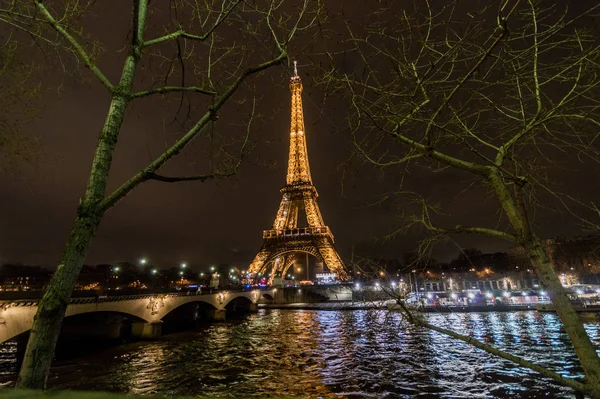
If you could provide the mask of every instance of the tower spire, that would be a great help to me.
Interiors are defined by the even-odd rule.
[[[303,113],[302,94],[303,88],[301,80],[297,73],[297,62],[294,60],[294,76],[290,79],[291,101],[291,112],[290,145],[288,167],[286,181],[286,185],[307,184],[312,184],[312,181],[308,159]]]

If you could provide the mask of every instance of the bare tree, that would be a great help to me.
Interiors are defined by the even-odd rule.
[[[44,388],[56,342],[73,287],[98,226],[106,212],[142,183],[151,180],[164,182],[197,181],[229,176],[235,173],[248,146],[248,129],[240,141],[226,136],[219,146],[213,146],[214,134],[223,123],[217,121],[224,107],[235,99],[244,103],[243,90],[249,78],[288,60],[288,46],[296,36],[309,34],[319,15],[319,3],[306,0],[272,1],[211,0],[207,1],[176,0],[151,3],[147,0],[132,0],[130,35],[123,47],[125,57],[118,82],[112,81],[96,60],[103,50],[102,42],[89,34],[84,18],[98,6],[95,1],[81,1],[1,0],[0,5],[0,21],[23,40],[33,40],[45,49],[47,56],[54,56],[67,73],[92,77],[111,95],[106,118],[99,135],[87,186],[78,206],[76,219],[57,268],[40,302],[16,387]],[[111,192],[106,191],[113,156],[128,106],[137,99],[170,94],[178,96],[180,103],[178,118],[183,114],[182,133],[161,154]],[[162,167],[195,140],[206,139],[206,147],[221,148],[218,153],[209,155],[208,171],[203,175],[175,177],[158,174]],[[250,124],[254,114],[253,101],[246,101]],[[107,30],[113,21],[108,20],[103,22]],[[227,142],[237,149],[227,151]],[[238,113],[236,119],[244,116]]]
[[[13,173],[17,171],[16,164],[23,161],[33,164],[39,153],[39,147],[35,135],[23,133],[23,127],[38,115],[31,105],[34,104],[39,95],[39,81],[34,78],[38,76],[39,68],[35,63],[24,63],[19,61],[19,43],[13,39],[10,35],[5,37],[0,34],[0,93],[3,93],[0,97],[0,130],[0,174]],[[16,104],[23,105],[17,108]]]
[[[413,8],[386,1],[369,3],[375,11],[359,20],[344,20],[347,37],[344,49],[327,52],[333,67],[324,73],[323,82],[332,93],[344,93],[350,102],[349,128],[356,151],[370,164],[389,173],[404,173],[418,167],[437,173],[463,174],[464,184],[457,180],[457,193],[479,190],[497,202],[499,215],[496,225],[470,226],[460,224],[449,226],[444,210],[414,189],[405,186],[394,193],[408,197],[417,211],[403,214],[405,223],[395,234],[417,226],[432,234],[420,244],[420,252],[427,252],[435,242],[454,234],[479,234],[523,246],[542,284],[548,293],[572,343],[586,376],[585,384],[576,386],[600,398],[600,360],[559,279],[537,232],[535,222],[541,208],[553,207],[583,223],[588,223],[594,206],[558,189],[560,170],[569,165],[597,166],[600,156],[600,81],[598,75],[600,41],[596,31],[598,5],[561,9],[555,2],[530,0],[504,0],[478,8],[470,8],[463,2],[414,2]]]

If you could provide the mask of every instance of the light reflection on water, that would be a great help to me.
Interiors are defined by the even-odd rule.
[[[93,353],[73,354],[55,362],[49,382],[51,388],[124,392],[143,394],[154,393],[224,397],[259,396],[413,398],[491,398],[500,397],[523,398],[574,398],[571,390],[557,386],[534,373],[439,333],[410,326],[398,314],[381,311],[309,311],[269,310],[238,320],[212,324],[190,332],[167,335],[157,341],[132,343]],[[581,372],[556,315],[533,312],[500,313],[432,314],[426,315],[433,324],[472,336],[482,341],[548,367],[568,377],[581,377]],[[10,368],[16,347],[12,342],[0,347],[0,375],[5,381],[14,379],[14,367]],[[592,340],[598,345],[598,320],[585,324]]]

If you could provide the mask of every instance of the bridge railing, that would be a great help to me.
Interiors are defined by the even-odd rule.
[[[330,228],[325,226],[323,227],[309,227],[301,228],[285,229],[281,229],[263,230],[263,238],[278,238],[293,237],[315,235],[331,235]]]
[[[119,295],[115,295],[115,290],[108,295],[104,292],[90,291],[96,295],[89,295],[81,296],[75,295],[71,297],[70,304],[79,304],[99,302],[110,302],[132,300],[151,298],[159,295],[163,297],[174,297],[193,296],[218,294],[220,292],[242,292],[260,290],[268,290],[268,288],[253,287],[249,289],[242,288],[222,289],[211,289],[195,291],[165,292],[144,292],[135,294]],[[22,298],[4,298],[0,297],[0,306],[10,304],[14,306],[36,306],[41,299],[41,292],[33,291],[35,292],[24,292]],[[40,294],[33,296],[30,294]]]

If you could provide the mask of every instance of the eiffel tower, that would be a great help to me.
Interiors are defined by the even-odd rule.
[[[318,195],[312,181],[308,158],[305,133],[301,93],[303,89],[301,80],[297,73],[297,66],[294,60],[294,75],[290,80],[291,100],[291,121],[289,157],[286,181],[286,185],[281,189],[282,199],[272,229],[263,231],[263,245],[251,264],[248,271],[256,275],[260,273],[264,275],[267,269],[271,268],[273,276],[283,276],[294,262],[298,253],[309,253],[324,263],[331,272],[336,274],[338,279],[347,281],[348,275],[341,259],[334,247],[334,238],[328,226],[325,225],[316,200]],[[300,211],[304,211],[308,227],[298,227],[298,219]]]

